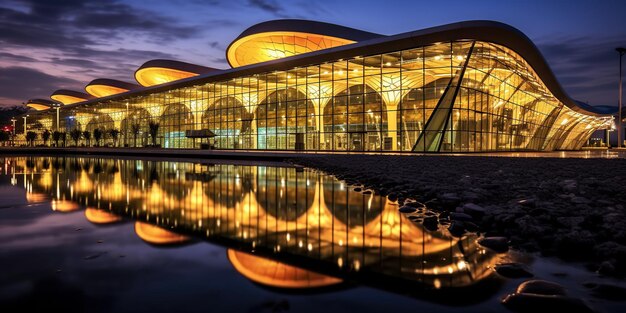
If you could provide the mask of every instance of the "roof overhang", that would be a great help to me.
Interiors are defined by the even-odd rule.
[[[72,104],[85,101],[94,98],[94,97],[85,93],[71,90],[60,89],[55,91],[51,94],[50,98],[65,105]]]
[[[36,110],[39,111],[47,110],[53,107],[57,107],[61,105],[60,103],[44,99],[30,99],[24,104],[28,107]]]
[[[138,85],[122,81],[111,79],[106,79],[102,78],[100,79],[96,79],[87,84],[85,88],[86,91],[93,96],[98,98],[110,96],[126,92],[140,88]]]
[[[303,20],[277,20],[257,24],[247,29],[230,44],[226,51],[227,60],[232,67],[237,67],[279,59],[292,56],[350,44],[360,41],[381,37],[382,35],[367,32],[338,25],[320,22]]]
[[[135,76],[136,81],[143,86],[154,86],[204,74],[216,71],[216,69],[179,61],[158,59],[146,62],[135,71]]]

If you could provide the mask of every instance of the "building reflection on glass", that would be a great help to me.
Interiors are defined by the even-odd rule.
[[[144,241],[155,246],[191,243],[200,239],[226,246],[229,260],[237,271],[255,283],[278,288],[314,288],[337,285],[346,280],[362,281],[374,276],[413,282],[436,288],[469,286],[489,276],[497,257],[477,244],[474,234],[459,239],[451,236],[445,230],[427,231],[398,212],[398,204],[378,195],[361,193],[328,175],[311,170],[299,171],[291,167],[253,166],[160,161],[59,157],[16,157],[4,159],[3,174],[11,176],[11,183],[26,188],[28,202],[51,201],[53,210],[62,213],[85,209],[85,218],[95,224],[113,224],[129,218],[134,221],[136,234]]]

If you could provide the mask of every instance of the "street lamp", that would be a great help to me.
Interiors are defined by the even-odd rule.
[[[16,125],[16,120],[15,118],[11,118],[12,126],[13,124],[12,132],[11,145],[13,146],[15,145],[14,140],[15,142],[15,137],[16,131],[15,129]]]
[[[24,122],[24,135],[26,135],[27,129],[27,117],[30,115],[25,115],[27,116],[23,116]]]
[[[626,52],[626,48],[620,47],[619,47],[615,49],[619,54],[619,87],[618,118],[618,141],[617,148],[622,147],[622,134],[623,130],[622,123],[622,71],[622,57]]]

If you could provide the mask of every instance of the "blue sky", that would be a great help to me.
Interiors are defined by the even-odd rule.
[[[14,105],[35,97],[47,98],[55,89],[64,88],[82,91],[85,84],[96,78],[113,78],[133,82],[133,71],[147,60],[158,58],[174,59],[219,68],[228,68],[224,50],[232,40],[248,27],[258,22],[283,18],[296,18],[317,20],[389,35],[460,21],[482,19],[504,22],[521,30],[537,44],[561,83],[572,97],[596,105],[617,105],[618,56],[615,47],[626,46],[626,24],[623,17],[626,10],[626,1],[453,1],[342,1],[320,0],[316,1],[234,0],[105,1],[89,0],[3,0],[0,4],[0,105]]]

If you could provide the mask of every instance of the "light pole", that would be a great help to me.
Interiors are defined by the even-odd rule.
[[[23,116],[24,122],[24,135],[26,135],[27,131],[27,117],[30,115],[25,115],[27,116]]]
[[[11,145],[14,146],[15,142],[14,144],[16,131],[15,129],[16,125],[16,120],[15,118],[11,118],[12,125],[13,125],[12,132]]]
[[[622,122],[622,57],[626,52],[626,48],[620,47],[615,49],[619,54],[619,87],[618,118],[618,141],[617,146],[618,148],[622,147],[622,135],[623,131]]]

